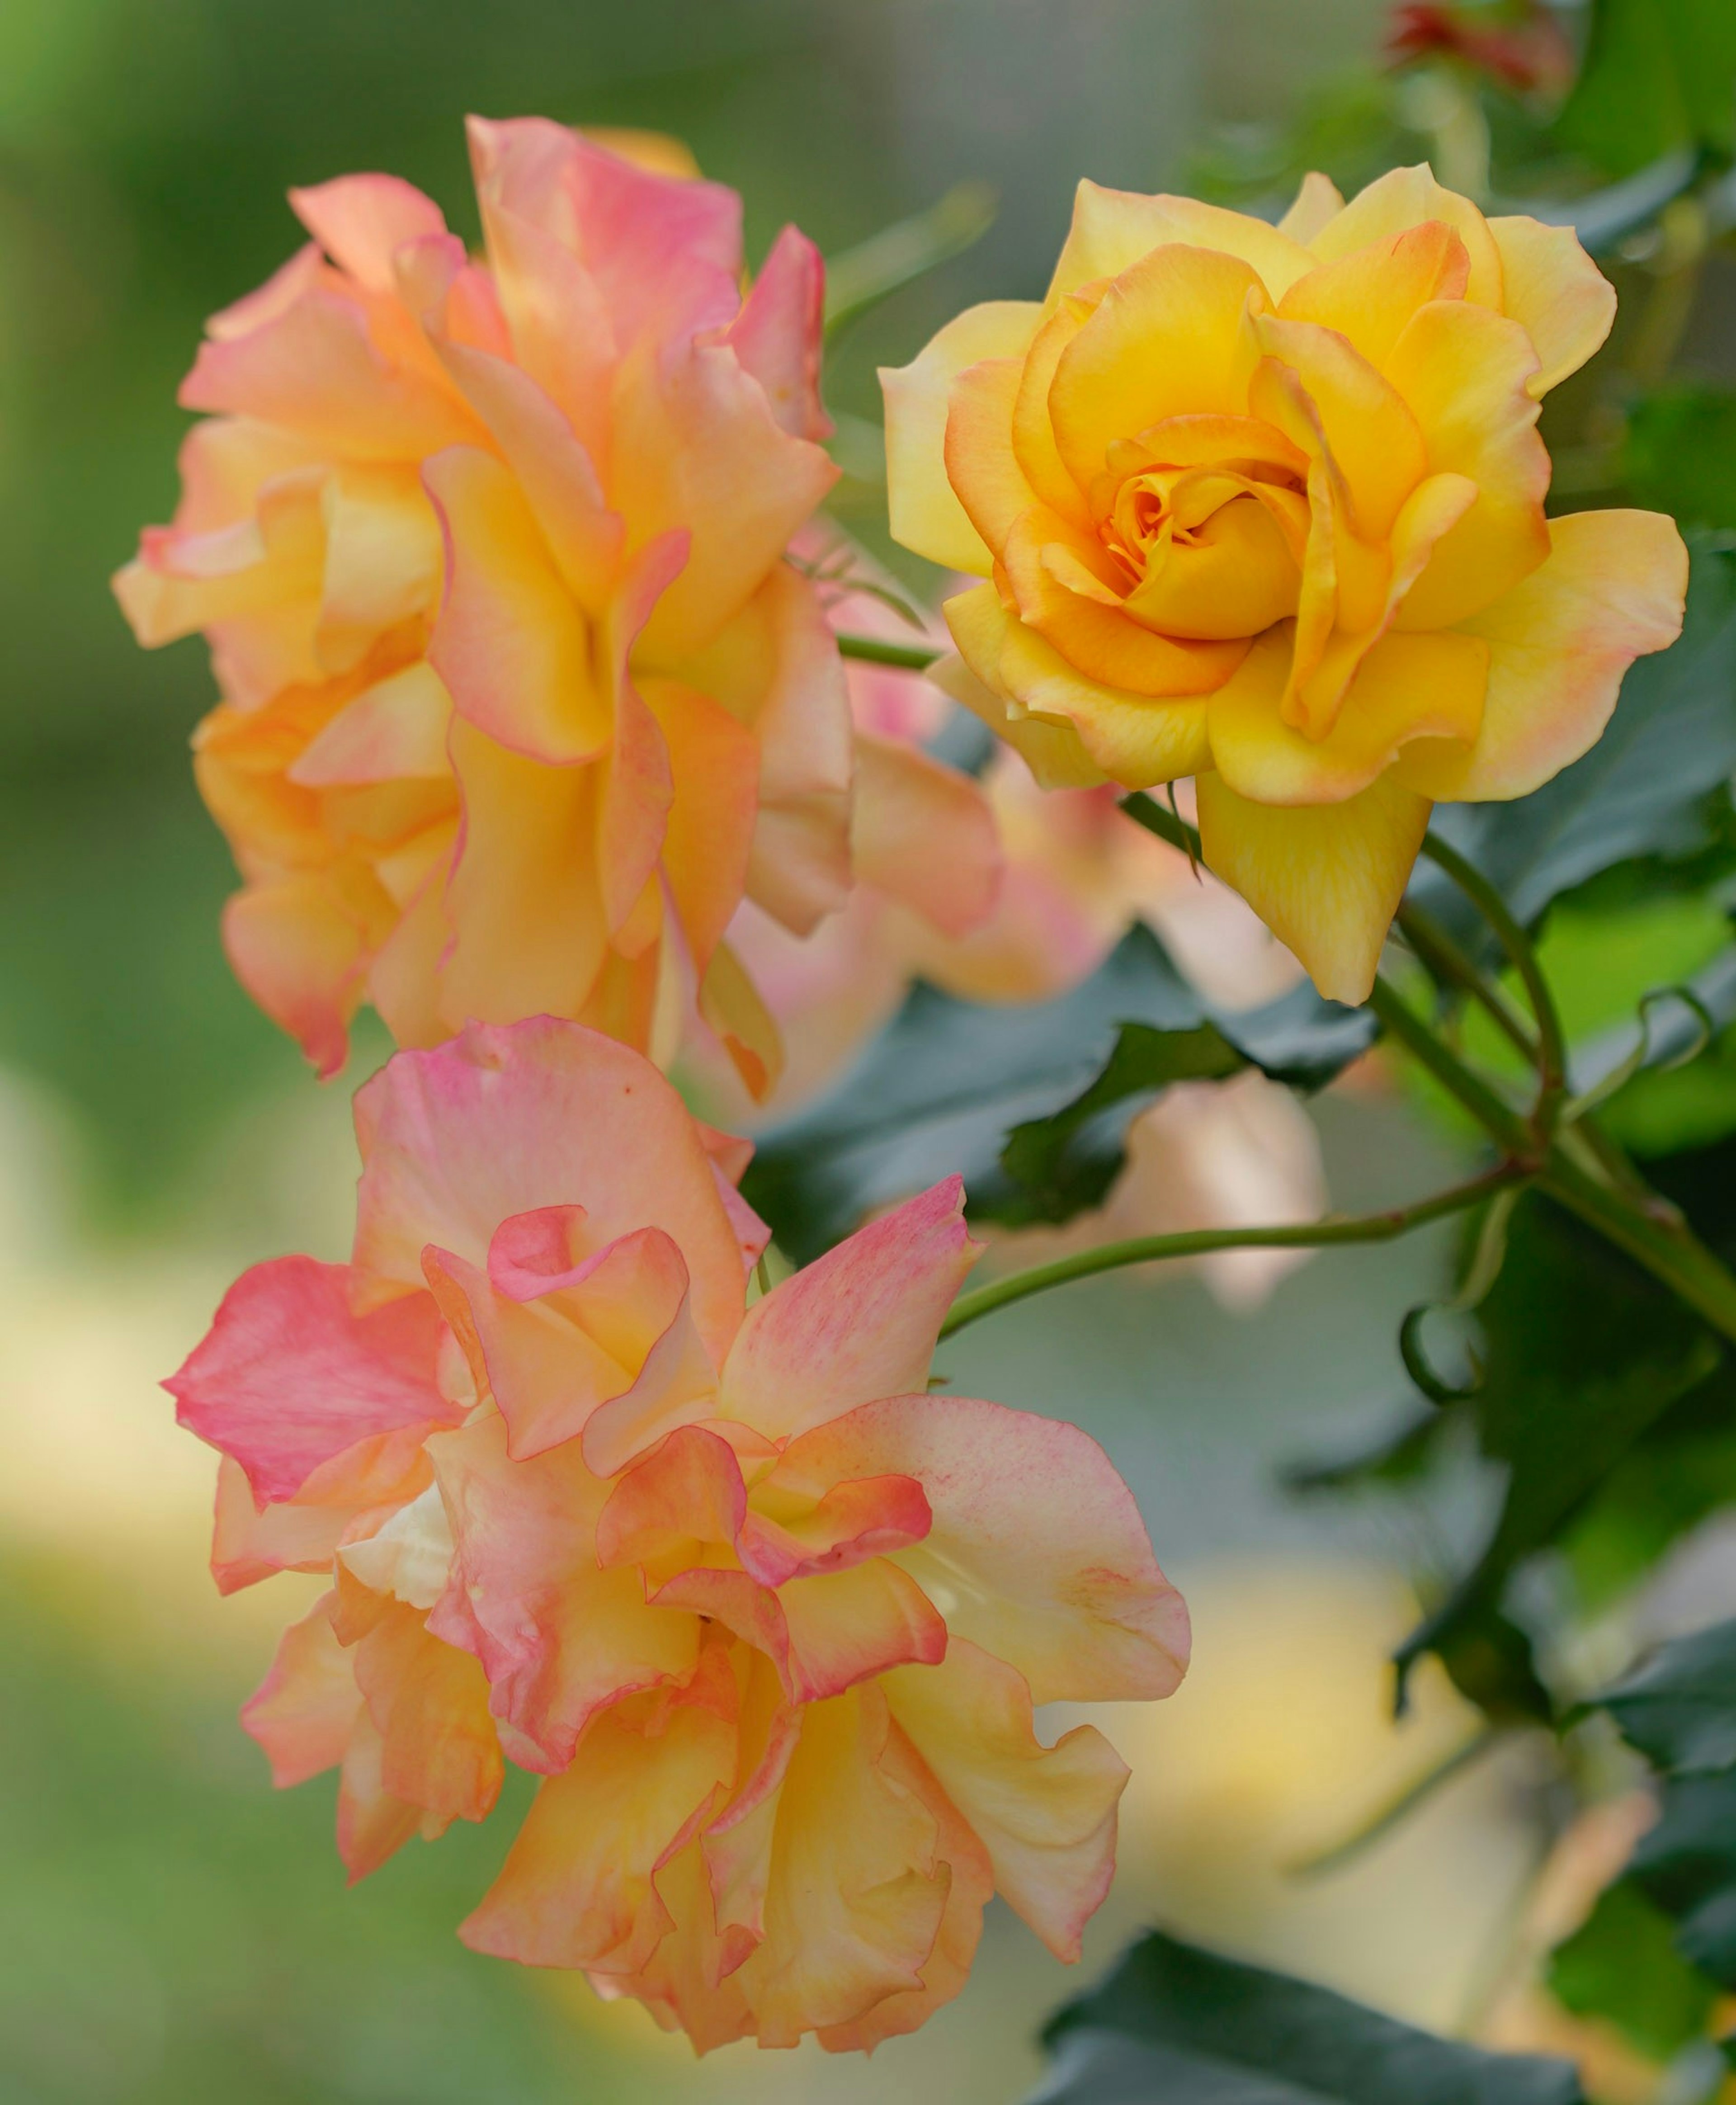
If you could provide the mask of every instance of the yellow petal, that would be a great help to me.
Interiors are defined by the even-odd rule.
[[[1020,383],[1021,362],[1011,359],[985,360],[961,373],[953,382],[943,449],[946,476],[973,526],[988,550],[998,556],[1015,521],[1035,502],[1013,449],[1013,413]]]
[[[850,2023],[893,1993],[917,1989],[944,1910],[948,1880],[935,1857],[937,1822],[909,1793],[896,1790],[882,1771],[880,1757],[890,1729],[884,1701],[871,1687],[806,1707],[798,1742],[781,1789],[772,1866],[765,1904],[765,1938],[743,1968],[743,1978],[757,2013],[762,2045],[793,2045],[805,2030]]]
[[[446,595],[428,652],[460,715],[505,747],[540,761],[560,762],[594,758],[607,747],[612,731],[608,695],[596,677],[590,624],[555,566],[532,512],[509,471],[494,457],[477,449],[453,447],[425,464],[424,477],[445,530],[450,553]]]
[[[1071,724],[1009,712],[1010,696],[998,680],[1001,650],[1010,619],[993,586],[985,583],[946,601],[942,610],[959,651],[930,667],[929,677],[951,698],[969,709],[1022,757],[1038,783],[1047,789],[1100,786],[1106,777],[1091,761]]]
[[[1064,1963],[1078,1960],[1082,1926],[1107,1892],[1114,1863],[1117,1805],[1128,1775],[1127,1767],[1094,1727],[1080,1725],[1047,1748],[1035,1737],[1029,1687],[1018,1673],[975,1645],[956,1637],[938,1666],[895,1668],[882,1681],[892,1714],[987,1849],[997,1887],[1016,1911]]]
[[[1373,981],[1384,941],[1423,838],[1431,807],[1428,798],[1400,785],[1389,772],[1348,802],[1331,805],[1280,808],[1241,798],[1216,772],[1199,776],[1197,789],[1204,858],[1213,872],[1238,892],[1301,961],[1323,996],[1354,1005],[1366,999]]]
[[[1672,520],[1655,513],[1611,509],[1551,521],[1549,560],[1501,601],[1464,626],[1490,650],[1489,689],[1480,732],[1471,748],[1418,745],[1402,755],[1396,772],[1411,787],[1436,800],[1501,800],[1526,795],[1590,749],[1601,734],[1615,706],[1622,679],[1634,658],[1667,648],[1680,632],[1687,579],[1687,553]]]
[[[1062,297],[1096,280],[1118,277],[1154,248],[1177,243],[1240,259],[1258,276],[1274,302],[1312,266],[1309,253],[1289,232],[1246,215],[1187,198],[1163,194],[1147,195],[1108,189],[1083,180],[1078,187],[1072,226],[1050,286],[1047,305],[1051,311]]]
[[[1503,309],[1503,274],[1500,253],[1488,221],[1473,202],[1439,185],[1426,163],[1390,171],[1370,185],[1315,234],[1309,244],[1315,257],[1327,262],[1432,220],[1450,226],[1465,244],[1470,264],[1466,297],[1500,313]]]
[[[1452,627],[1495,601],[1546,558],[1550,541],[1542,507],[1550,477],[1549,456],[1536,429],[1537,404],[1529,388],[1537,363],[1529,337],[1518,324],[1462,302],[1442,301],[1420,308],[1395,346],[1386,371],[1415,416],[1423,434],[1430,473],[1462,474],[1478,486],[1479,498],[1459,524],[1444,536],[1397,616],[1399,626],[1418,630]]]
[[[502,1024],[538,1014],[573,1017],[582,1006],[603,964],[607,938],[596,867],[596,770],[547,767],[509,751],[461,718],[454,718],[450,745],[464,805],[458,853],[445,897],[453,940],[441,974],[440,1009],[450,1030],[472,1019]]]
[[[1128,789],[1144,788],[1193,774],[1207,763],[1207,700],[1200,696],[1145,697],[1088,679],[1040,636],[1023,623],[1011,619],[1003,639],[999,668],[1000,682],[1015,701],[1037,715],[1070,723],[1091,764]]]
[[[783,1047],[777,1025],[738,956],[727,943],[718,943],[697,995],[700,1016],[723,1043],[750,1093],[759,1102],[774,1088],[783,1066]]]
[[[1094,308],[1082,300],[1064,300],[1042,324],[1024,355],[1013,413],[1013,448],[1026,480],[1041,500],[1076,525],[1087,528],[1091,524],[1089,505],[1061,459],[1056,446],[1049,409],[1049,394],[1060,357]]]
[[[1322,264],[1290,288],[1278,311],[1286,319],[1314,323],[1341,333],[1363,357],[1381,368],[1406,324],[1420,306],[1435,299],[1462,297],[1468,274],[1468,257],[1461,237],[1442,221],[1430,221],[1372,244],[1346,257]]]
[[[1266,305],[1259,279],[1250,266],[1235,257],[1173,244],[1143,255],[1109,285],[1099,306],[1060,355],[1048,400],[1060,456],[1082,489],[1105,472],[1109,447],[1171,416],[1191,413],[1242,414],[1246,413],[1247,383],[1259,355],[1246,315]]]
[[[1041,635],[1082,678],[1137,695],[1195,695],[1215,689],[1241,659],[1246,640],[1194,641],[1156,634],[1131,617],[1113,594],[1103,588],[1096,565],[1103,561],[1100,548],[1055,516],[1034,507],[1017,521],[1003,551],[1006,572],[1022,623]],[[1056,556],[1072,556],[1075,566],[1055,560]]]
[[[909,366],[880,370],[885,400],[889,524],[893,538],[906,547],[947,568],[987,576],[992,559],[947,478],[943,452],[952,383],[960,373],[986,360],[1020,356],[1029,342],[1042,315],[1034,302],[998,301],[970,308],[941,330]]]
[[[1400,507],[1427,471],[1423,434],[1403,396],[1335,328],[1261,315],[1253,325],[1262,350],[1297,377],[1318,414],[1320,431],[1343,479],[1356,534],[1375,543],[1386,536]]]
[[[1331,180],[1316,170],[1305,174],[1295,199],[1278,224],[1279,231],[1305,246],[1311,246],[1319,233],[1345,208],[1342,196]]]
[[[655,1737],[648,1734],[649,1706],[640,1698],[605,1712],[586,1731],[570,1768],[542,1782],[495,1882],[459,1932],[470,1948],[532,1964],[588,1968],[610,1973],[633,1972],[645,1965],[671,1924],[654,1886],[654,1871],[709,1803],[722,1794],[734,1771],[734,1724],[698,1701],[676,1704]]]
[[[1505,284],[1505,311],[1528,330],[1542,364],[1528,385],[1538,399],[1586,362],[1607,339],[1618,304],[1614,289],[1585,251],[1571,226],[1550,226],[1528,217],[1515,216],[1492,219],[1488,225],[1502,257]]]
[[[1239,795],[1267,805],[1308,806],[1342,802],[1368,787],[1385,771],[1404,745],[1417,738],[1450,738],[1470,744],[1480,725],[1488,677],[1488,648],[1479,639],[1451,632],[1426,636],[1390,636],[1372,645],[1351,681],[1335,723],[1325,737],[1313,739],[1285,724],[1279,711],[1289,659],[1287,632],[1283,628],[1261,639],[1240,671],[1211,699],[1208,722],[1213,761],[1225,783]]]

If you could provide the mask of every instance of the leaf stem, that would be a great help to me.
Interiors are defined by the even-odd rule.
[[[1554,996],[1530,940],[1493,885],[1451,845],[1431,834],[1425,837],[1420,852],[1442,869],[1476,905],[1497,936],[1521,980],[1537,1025],[1540,1094],[1535,1115],[1541,1131],[1551,1131],[1567,1094],[1567,1057],[1564,1035]]]
[[[1478,1003],[1529,1064],[1537,1065],[1538,1042],[1533,1031],[1496,985],[1493,985],[1453,937],[1423,909],[1407,901],[1399,910],[1396,924],[1423,965],[1440,984],[1453,985]]]
[[[1502,1190],[1528,1180],[1533,1172],[1510,1160],[1478,1177],[1412,1204],[1359,1216],[1329,1216],[1316,1222],[1238,1228],[1204,1229],[1107,1243],[989,1283],[957,1299],[939,1332],[943,1340],[981,1317],[1018,1300],[1086,1276],[1127,1266],[1242,1248],[1304,1248],[1383,1242],[1396,1239],[1425,1224],[1467,1209]]]
[[[924,672],[945,654],[941,650],[930,646],[907,645],[849,633],[837,633],[834,639],[841,657],[916,672]]]

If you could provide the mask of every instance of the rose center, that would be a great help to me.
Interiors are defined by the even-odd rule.
[[[1126,583],[1125,611],[1142,625],[1161,633],[1195,640],[1226,640],[1253,636],[1296,612],[1309,509],[1299,477],[1287,467],[1257,459],[1234,458],[1204,464],[1178,465],[1122,454],[1093,491],[1093,510],[1099,539]]]

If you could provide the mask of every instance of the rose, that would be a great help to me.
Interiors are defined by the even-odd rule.
[[[1131,1497],[1100,1449],[1075,1428],[926,1388],[937,1328],[973,1258],[956,1178],[877,1222],[747,1306],[745,1288],[767,1233],[733,1188],[748,1150],[694,1121],[668,1083],[637,1053],[580,1026],[544,1018],[398,1055],[356,1100],[363,1168],[355,1250],[347,1267],[294,1258],[255,1267],[229,1293],[210,1334],[171,1383],[183,1422],[222,1451],[215,1567],[225,1588],[285,1568],[332,1571],[334,1591],[290,1631],[244,1718],[284,1785],[341,1764],[338,1844],[354,1877],[373,1870],[407,1839],[491,1810],[509,1759],[545,1779],[502,1871],[461,1933],[479,1950],[585,1971],[605,1994],[636,1996],[703,2048],[738,2037],[855,2049],[913,2027],[962,1987],[994,1889],[1064,1959],[1108,1887],[1124,1767],[1088,1725],[1045,1748],[1033,1732],[1033,1702],[1161,1696],[1176,1684],[1188,1651],[1185,1611],[1158,1571]]]
[[[389,176],[354,176],[292,196],[313,240],[259,292],[213,319],[181,400],[212,414],[188,436],[176,525],[150,531],[116,588],[143,642],[205,631],[225,699],[196,735],[199,786],[234,847],[244,883],[225,917],[225,945],[243,984],[325,1072],[342,1063],[348,1019],[365,996],[404,1044],[435,1044],[471,1017],[503,1022],[538,1012],[583,1017],[626,1040],[667,1051],[675,1019],[696,1004],[758,1089],[778,1063],[775,1030],[721,936],[744,895],[799,932],[842,903],[850,881],[852,737],[841,672],[815,589],[782,557],[833,480],[817,389],[822,268],[810,243],[787,228],[744,298],[739,199],[724,188],[636,164],[557,125],[531,120],[471,126],[487,253],[471,259],[429,199]],[[901,786],[879,768],[861,788],[865,807]]]
[[[1537,787],[1595,742],[1633,658],[1667,646],[1680,628],[1686,555],[1672,521],[1629,510],[1545,518],[1550,460],[1535,427],[1542,394],[1593,354],[1609,328],[1615,297],[1569,230],[1484,215],[1417,168],[1383,177],[1347,207],[1315,176],[1279,227],[1185,199],[1127,195],[1085,183],[1047,301],[979,306],[950,323],[910,367],[885,374],[893,532],[917,552],[992,580],[948,601],[953,690],[1011,742],[1050,785],[1109,779],[1131,788],[1196,775],[1205,857],[1297,954],[1324,994],[1362,1001],[1435,800],[1511,799]]]

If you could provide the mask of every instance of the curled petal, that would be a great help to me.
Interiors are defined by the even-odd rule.
[[[1617,302],[1614,289],[1586,253],[1572,227],[1548,226],[1523,215],[1492,219],[1488,225],[1503,263],[1505,311],[1528,331],[1542,364],[1528,386],[1539,398],[1585,364],[1602,346],[1613,323]]]
[[[338,178],[318,185],[289,190],[289,202],[297,217],[334,263],[371,292],[387,294],[395,289],[393,257],[399,247],[447,233],[445,221],[438,205],[408,182],[387,174],[365,174]]]
[[[1020,1675],[975,1644],[956,1638],[938,1666],[899,1668],[882,1683],[894,1718],[987,1851],[997,1888],[1059,1959],[1077,1961],[1083,1926],[1108,1892],[1114,1866],[1117,1806],[1129,1771],[1095,1727],[1079,1725],[1048,1748],[1036,1737],[1029,1690]]]
[[[725,334],[743,368],[761,384],[778,424],[794,436],[820,443],[831,436],[834,426],[823,407],[819,390],[820,343],[824,302],[824,266],[816,246],[792,225],[781,230],[740,313]]]
[[[741,1245],[703,1142],[677,1092],[642,1056],[581,1026],[542,1017],[504,1028],[477,1026],[435,1052],[401,1053],[358,1093],[356,1118],[364,1161],[355,1262],[369,1293],[385,1297],[422,1282],[422,1250],[431,1242],[480,1265],[501,1222],[540,1207],[582,1203],[598,1248],[656,1222],[679,1247],[691,1282],[694,1320],[707,1347],[721,1358],[740,1321],[744,1297]]]
[[[572,1441],[524,1463],[510,1460],[499,1419],[487,1419],[430,1442],[430,1455],[452,1519],[456,1546],[451,1587],[428,1618],[431,1632],[475,1654],[489,1678],[492,1711],[525,1736],[521,1761],[541,1760],[553,1774],[565,1765],[591,1718],[626,1695],[689,1678],[698,1656],[700,1627],[695,1617],[648,1607],[637,1570],[598,1567],[594,1532],[610,1486],[590,1472]]]
[[[292,1257],[254,1266],[226,1294],[208,1335],[165,1385],[176,1397],[179,1421],[240,1463],[260,1504],[292,1498],[319,1466],[368,1437],[403,1428],[452,1423],[455,1415],[435,1384],[439,1322],[432,1302],[425,1296],[404,1297],[362,1314],[351,1312],[349,1267]]]
[[[613,1975],[636,1973],[646,1964],[674,1921],[658,1895],[654,1875],[681,1849],[731,1780],[735,1749],[734,1719],[699,1701],[648,1707],[626,1702],[598,1717],[587,1732],[569,1768],[543,1781],[497,1880],[459,1931],[471,1948],[531,1964],[581,1967]]]
[[[1247,265],[1275,302],[1310,266],[1311,259],[1292,227],[1274,228],[1264,221],[1190,199],[1164,194],[1149,196],[1108,189],[1083,180],[1078,187],[1072,226],[1051,284],[1048,302],[1051,310],[1061,297],[1103,279],[1120,276],[1154,249],[1173,244],[1221,253]]]

